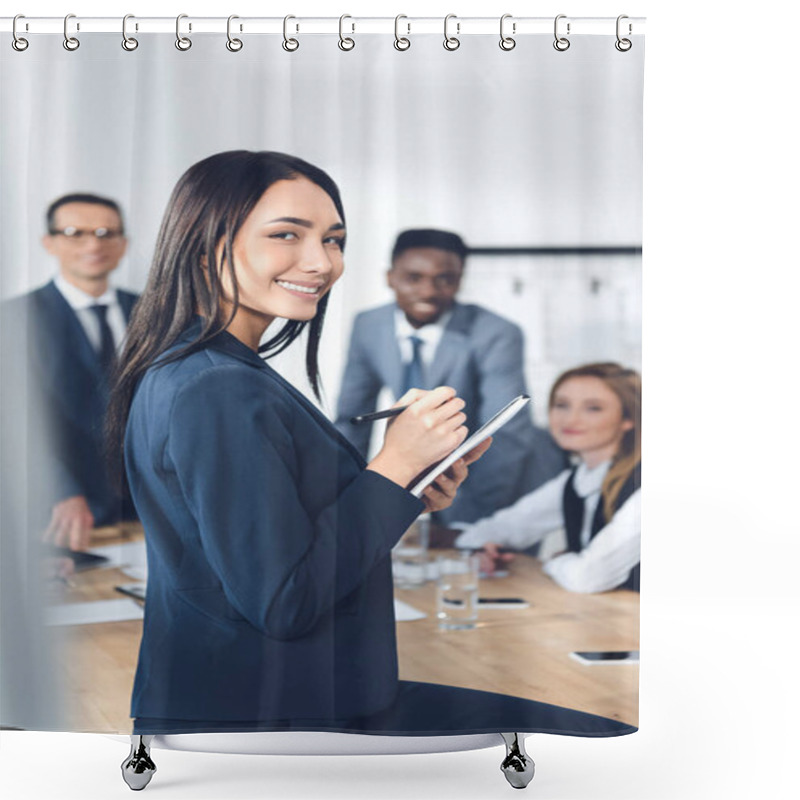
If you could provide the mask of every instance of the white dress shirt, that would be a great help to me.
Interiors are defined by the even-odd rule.
[[[395,331],[400,349],[402,364],[409,364],[413,357],[413,349],[410,339],[413,335],[421,340],[420,356],[424,368],[429,369],[433,361],[436,351],[445,329],[452,315],[452,311],[448,311],[436,321],[419,328],[414,328],[408,321],[403,311],[398,308],[395,312]]]
[[[640,561],[640,511],[641,493],[638,489],[617,511],[611,521],[591,539],[591,527],[597,505],[601,500],[601,487],[610,464],[606,462],[590,470],[582,463],[577,469],[573,488],[584,501],[584,516],[581,534],[582,550],[578,553],[563,553],[546,561],[543,568],[559,585],[571,591],[588,593],[607,591],[625,582],[631,570]],[[478,549],[488,542],[494,542],[501,546],[521,550],[539,542],[548,534],[564,527],[563,494],[571,471],[569,469],[522,498],[513,505],[468,527],[456,540],[457,547]]]
[[[112,333],[117,351],[119,351],[125,336],[126,324],[124,314],[118,299],[116,290],[110,287],[103,295],[96,297],[90,295],[66,281],[59,273],[54,280],[55,285],[75,313],[94,349],[99,352],[101,347],[101,338],[100,323],[95,313],[89,309],[91,305],[107,305],[106,318]]]

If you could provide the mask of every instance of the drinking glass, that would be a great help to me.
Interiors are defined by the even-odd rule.
[[[478,607],[478,586],[479,556],[471,552],[465,551],[457,554],[440,556],[437,560],[438,574],[436,597],[436,605],[439,628],[446,631],[472,629],[476,626]]]
[[[415,520],[392,550],[392,568],[394,584],[398,588],[414,588],[423,585],[426,581],[430,527],[430,518],[429,514],[423,514]]]

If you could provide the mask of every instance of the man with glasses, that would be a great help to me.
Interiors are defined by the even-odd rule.
[[[90,194],[70,194],[53,201],[46,213],[47,234],[42,239],[46,251],[57,259],[60,269],[53,280],[25,297],[29,348],[34,381],[40,392],[37,398],[46,419],[44,457],[47,466],[42,488],[53,504],[46,536],[56,544],[78,550],[87,548],[92,528],[135,517],[127,492],[116,490],[104,458],[103,429],[111,378],[137,295],[110,287],[109,276],[116,269],[127,248],[121,211],[116,201]]]

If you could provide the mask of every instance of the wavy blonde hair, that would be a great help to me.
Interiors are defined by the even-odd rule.
[[[549,400],[549,408],[553,407],[556,393],[560,386],[572,378],[591,377],[600,379],[621,401],[623,419],[633,422],[631,429],[625,432],[603,483],[602,490],[603,505],[606,521],[610,521],[613,516],[615,504],[625,483],[641,463],[641,377],[639,373],[612,362],[590,363],[568,370],[558,377],[551,390]]]

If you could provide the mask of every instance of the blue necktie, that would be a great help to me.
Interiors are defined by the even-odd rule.
[[[101,304],[94,304],[89,307],[97,318],[99,323],[100,331],[100,347],[98,351],[98,357],[104,373],[108,377],[115,366],[116,360],[116,349],[113,335],[106,316],[108,306]]]
[[[412,335],[409,339],[412,345],[412,358],[405,366],[404,380],[403,385],[403,394],[411,388],[424,389],[424,377],[423,366],[421,356],[421,349],[423,344],[423,340],[416,336]]]

